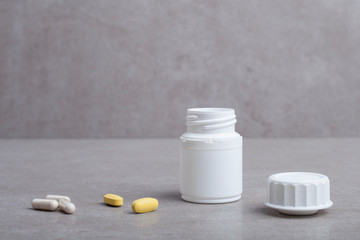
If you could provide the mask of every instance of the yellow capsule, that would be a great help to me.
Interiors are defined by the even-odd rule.
[[[108,194],[104,195],[104,202],[109,205],[114,206],[122,206],[123,204],[123,198],[117,195],[113,194]]]
[[[159,204],[157,199],[153,198],[140,198],[142,199],[135,200],[132,204],[132,210],[137,213],[145,213],[153,211],[157,209]]]

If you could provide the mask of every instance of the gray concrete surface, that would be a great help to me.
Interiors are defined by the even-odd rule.
[[[360,139],[245,139],[244,150],[244,188],[243,197],[240,201],[227,204],[207,205],[187,203],[180,199],[179,190],[179,142],[175,139],[162,139],[128,140],[0,140],[0,239],[179,239],[359,239],[358,231],[360,226],[359,208],[360,187]],[[266,180],[269,175],[284,171],[310,171],[326,174],[331,180],[331,198],[334,203],[333,207],[312,216],[294,217],[280,214],[275,210],[266,208],[263,204],[266,194]],[[73,215],[66,215],[59,211],[49,212],[33,210],[30,203],[33,198],[41,198],[48,194],[64,194],[71,197],[77,208]],[[143,197],[156,197],[160,202],[159,210],[151,213],[138,215],[131,212],[131,201]],[[113,193],[121,195],[124,199],[124,204],[121,208],[110,207],[103,204],[102,199],[105,193]]]
[[[238,117],[237,131],[248,137],[360,137],[360,47],[360,1],[356,0],[250,0],[83,0],[0,0],[0,138],[112,138],[177,137],[183,133],[185,110],[191,107],[235,107]]]

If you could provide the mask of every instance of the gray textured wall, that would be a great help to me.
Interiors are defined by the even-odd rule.
[[[25,137],[68,137],[73,138],[96,137],[176,137],[185,131],[184,120],[186,109],[190,107],[232,107],[236,109],[238,119],[237,130],[246,137],[279,137],[360,136],[360,1],[317,0],[235,1],[208,0],[198,1],[173,1],[65,0],[0,0],[0,137],[8,138]]]

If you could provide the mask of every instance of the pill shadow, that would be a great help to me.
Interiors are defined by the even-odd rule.
[[[282,213],[275,209],[269,208],[265,206],[260,206],[262,207],[258,207],[253,210],[255,214],[256,213],[259,214],[259,213],[270,217],[288,219],[302,219],[306,218],[307,219],[311,218],[315,218],[323,216],[327,214],[327,211],[325,210],[320,211],[314,214],[308,215],[290,215]]]
[[[107,204],[103,202],[98,202],[98,204],[106,207],[113,208],[120,208],[123,206],[112,206]]]
[[[128,210],[127,213],[133,215],[140,215],[138,216],[142,215],[146,215],[157,214],[157,212],[160,210],[158,209],[155,210],[150,212],[141,213],[137,213],[131,210]]]
[[[60,213],[66,215],[71,215],[73,214],[69,214],[62,211],[58,208],[56,210],[52,211],[39,209],[34,209],[29,207],[25,209],[38,212],[42,212],[55,213],[53,212]]]
[[[39,209],[36,209],[29,207],[26,208],[26,209],[31,211],[42,212],[55,212],[53,211]]]
[[[65,212],[60,210],[61,209],[58,209],[55,211],[64,215],[72,216],[76,215],[76,211],[73,213],[69,214]]]

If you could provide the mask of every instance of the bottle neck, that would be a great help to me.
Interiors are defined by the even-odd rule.
[[[191,108],[193,109],[188,109],[186,118],[187,132],[195,134],[225,134],[234,133],[235,131],[236,116],[234,110],[235,109],[223,108]]]

